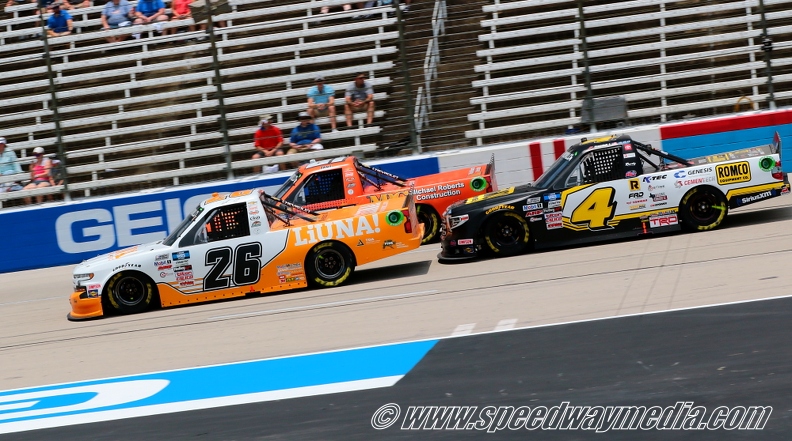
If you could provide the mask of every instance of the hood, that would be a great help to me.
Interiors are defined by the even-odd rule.
[[[478,212],[497,205],[512,205],[516,207],[524,205],[526,198],[541,195],[546,190],[533,187],[529,184],[514,187],[510,187],[494,192],[488,193],[464,200],[458,201],[451,205],[447,210],[455,215],[474,212]]]
[[[167,250],[171,249],[171,247],[162,244],[162,241],[159,241],[130,247],[100,255],[96,257],[83,261],[79,266],[84,266],[88,267],[93,264],[101,262],[113,261],[154,251]]]

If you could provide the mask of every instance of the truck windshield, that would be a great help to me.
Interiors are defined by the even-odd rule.
[[[576,157],[578,152],[573,153],[569,151],[567,151],[560,157],[534,182],[533,186],[539,188],[548,188],[560,176],[566,176],[571,170],[574,165],[572,159]]]
[[[182,221],[173,232],[164,239],[163,244],[168,246],[173,245],[178,237],[188,228],[203,210],[199,205],[195,210]]]
[[[297,171],[287,179],[284,183],[273,195],[275,197],[280,199],[284,199],[284,197],[290,188],[299,180],[302,175],[299,171]]]

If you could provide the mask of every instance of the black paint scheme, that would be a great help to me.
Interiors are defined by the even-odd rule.
[[[563,219],[561,201],[564,190],[583,188],[587,185],[615,181],[626,188],[629,180],[648,179],[640,176],[668,170],[671,174],[678,169],[706,163],[706,159],[687,160],[653,148],[625,136],[617,137],[613,136],[583,142],[570,147],[553,165],[532,184],[516,186],[454,203],[445,211],[441,233],[442,252],[438,256],[440,261],[466,260],[484,254],[503,256],[521,254],[529,249],[569,245],[604,240],[680,230],[684,219],[676,220],[675,207],[649,199],[647,205],[654,207],[645,214],[639,213],[629,214],[614,222],[612,212],[604,227],[594,228],[591,224],[583,229]],[[673,216],[670,224],[657,225],[649,213],[664,208],[669,210],[665,216]],[[725,212],[734,203],[724,200],[720,208]],[[722,221],[722,215],[712,226],[697,229],[702,230],[714,228]],[[779,195],[790,192],[787,180],[785,193],[777,191]],[[528,227],[523,235],[519,226]],[[615,206],[612,193],[609,204]],[[769,155],[771,145],[763,152]],[[646,228],[651,220],[653,228]]]

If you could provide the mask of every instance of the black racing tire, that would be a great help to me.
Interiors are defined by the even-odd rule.
[[[337,286],[345,282],[353,274],[355,265],[353,253],[344,245],[340,243],[331,241],[320,243],[313,247],[306,257],[305,266],[309,283],[321,287],[330,287]]]
[[[728,205],[725,197],[720,191],[712,187],[707,186],[692,188],[681,200],[679,210],[679,214],[683,229],[691,231],[704,231],[714,229],[721,225],[728,212]]]
[[[431,206],[425,205],[418,205],[416,208],[417,221],[424,224],[424,233],[421,244],[427,244],[435,241],[439,237],[440,223],[440,218],[436,211]]]
[[[121,314],[132,314],[142,312],[148,310],[152,305],[154,300],[157,296],[157,290],[153,281],[143,274],[134,272],[121,272],[112,276],[105,287],[103,299],[106,305],[114,312]]]
[[[512,256],[524,253],[529,247],[531,238],[529,228],[525,218],[511,211],[501,211],[493,214],[487,222],[483,231],[484,244],[497,256]]]

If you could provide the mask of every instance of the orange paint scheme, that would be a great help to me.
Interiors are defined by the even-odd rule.
[[[419,213],[419,221],[428,224],[424,244],[436,236],[439,223],[439,216],[454,202],[498,190],[494,175],[494,158],[490,163],[462,169],[453,170],[411,179],[404,179],[378,169],[361,164],[355,157],[349,156],[303,165],[276,193],[277,197],[313,210],[323,210],[382,201],[406,196],[412,190]]]
[[[310,213],[257,192],[234,192],[226,196],[216,194],[202,203],[195,219],[172,240],[139,246],[136,253],[126,253],[121,262],[106,263],[107,259],[98,258],[75,267],[75,274],[97,273],[89,283],[96,289],[102,285],[102,297],[88,296],[77,288],[70,298],[72,309],[69,319],[86,319],[103,315],[103,296],[106,307],[114,302],[108,302],[108,282],[122,273],[143,273],[154,282],[161,306],[168,307],[308,287],[312,282],[318,286],[334,286],[345,282],[355,267],[417,248],[423,235],[423,225],[418,223],[413,197],[395,199],[320,213]],[[250,235],[185,245],[185,240],[199,236],[202,229],[214,225],[214,213],[222,214],[224,209],[233,211],[242,206],[241,216],[228,222],[250,222]],[[350,261],[343,272],[322,279],[319,271],[321,250],[333,247],[345,255],[347,249]],[[239,267],[239,260],[259,268],[258,278],[245,271],[245,277],[237,277],[244,266]],[[179,259],[186,260],[179,265],[189,265],[186,271],[176,273]],[[230,257],[223,262],[216,256],[226,249]],[[208,282],[226,282],[224,287]],[[189,281],[184,275],[189,270]]]

